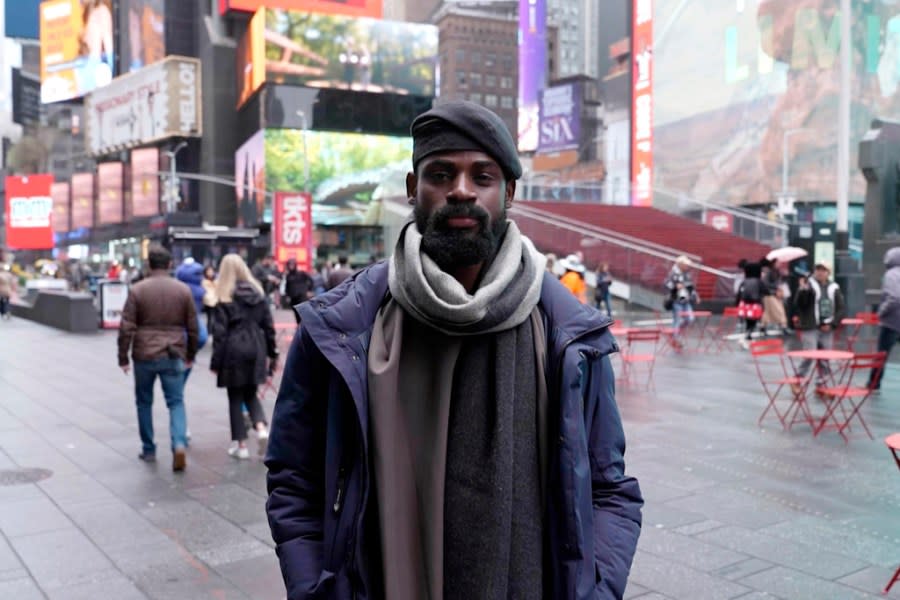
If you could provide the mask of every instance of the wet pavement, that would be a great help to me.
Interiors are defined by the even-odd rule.
[[[209,347],[203,350],[186,389],[191,441],[187,472],[173,475],[167,445],[167,414],[158,385],[154,411],[160,460],[156,465],[141,464],[131,379],[116,367],[115,331],[77,336],[16,319],[0,323],[0,598],[54,598],[179,599],[284,598],[284,592],[264,512],[265,470],[258,457],[240,463],[225,454],[230,439],[226,398],[208,371]],[[881,439],[900,428],[900,365],[890,365],[881,394],[862,411],[877,439],[871,441],[855,426],[848,445],[833,431],[814,439],[805,425],[786,433],[773,417],[758,428],[756,421],[766,403],[748,355],[735,346],[734,351],[661,356],[657,362],[655,391],[619,389],[619,402],[628,438],[627,469],[639,478],[645,494],[644,528],[625,598],[690,600],[779,598],[790,600],[877,598],[900,560],[900,475]],[[263,405],[270,415],[275,394],[269,393]],[[888,597],[900,599],[900,583]]]

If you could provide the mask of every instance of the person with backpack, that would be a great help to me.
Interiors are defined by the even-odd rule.
[[[249,453],[246,443],[248,432],[242,413],[242,405],[247,405],[258,440],[260,456],[264,454],[268,438],[268,428],[265,415],[257,396],[257,388],[275,370],[278,354],[272,316],[261,285],[252,275],[244,260],[238,254],[228,254],[221,260],[217,285],[218,303],[215,310],[213,322],[213,351],[211,369],[217,377],[217,386],[227,388],[232,442],[227,454],[238,459],[249,459]]]
[[[794,298],[794,303],[796,318],[796,328],[799,332],[803,350],[833,349],[834,331],[840,324],[844,316],[845,308],[844,298],[837,283],[830,280],[831,266],[827,261],[821,260],[814,265],[813,277],[800,277],[798,290]],[[812,364],[812,359],[806,359],[798,367],[797,374],[805,378]],[[828,372],[828,364],[821,361],[818,366],[819,377],[824,377]]]
[[[595,305],[598,310],[605,305],[607,315],[611,318],[613,313],[611,303],[610,287],[612,283],[612,277],[609,271],[609,267],[608,263],[602,263],[598,269],[596,275],[595,300]]]

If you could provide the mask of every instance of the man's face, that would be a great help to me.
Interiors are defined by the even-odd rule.
[[[814,276],[817,281],[823,284],[828,282],[830,273],[829,270],[821,267],[816,267],[814,271]]]
[[[431,155],[422,160],[416,173],[409,173],[407,177],[407,192],[414,202],[414,213],[417,226],[423,237],[422,248],[442,269],[475,265],[490,259],[506,228],[506,211],[511,205],[515,190],[515,180],[506,181],[500,166],[487,153],[476,151],[457,151]]]

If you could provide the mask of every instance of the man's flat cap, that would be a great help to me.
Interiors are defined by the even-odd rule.
[[[413,169],[415,170],[422,159],[429,155],[439,152],[470,150],[483,151],[497,161],[506,176],[513,180],[522,176],[522,167],[519,160],[515,141],[502,119],[492,111],[478,104],[468,101],[450,101],[439,105],[415,118],[411,126],[411,134],[414,142],[413,155]]]

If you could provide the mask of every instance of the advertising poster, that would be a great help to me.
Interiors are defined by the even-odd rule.
[[[53,182],[53,176],[49,174],[23,176],[9,176],[5,178],[6,202],[6,245],[12,249],[22,250],[29,249],[50,249],[54,247],[51,220],[53,205],[51,194],[51,186]]]
[[[525,152],[535,151],[538,147],[539,107],[539,92],[545,87],[547,72],[546,0],[519,0],[519,57],[518,142],[519,150]]]
[[[782,189],[782,171],[786,164],[789,173],[788,192],[799,201],[834,201],[837,188],[837,155],[841,33],[838,0],[743,0],[739,2],[684,3],[679,0],[654,0],[654,14],[659,27],[667,27],[665,36],[656,49],[654,71],[654,144],[656,193],[681,194],[700,200],[735,205],[747,204],[761,206],[774,205]],[[850,202],[863,202],[867,185],[858,167],[858,145],[874,118],[900,120],[900,3],[893,0],[852,1],[851,48],[853,70],[851,82]]]
[[[704,212],[704,224],[722,232],[728,233],[732,233],[734,228],[734,216],[730,213],[722,211],[708,210]]]
[[[581,101],[580,85],[575,82],[543,89],[540,94],[539,140],[537,151],[541,153],[552,153],[579,148],[581,135],[580,125]]]
[[[238,208],[237,222],[239,227],[255,227],[260,223],[266,221],[265,216],[266,208],[271,214],[271,206],[267,203],[265,195],[266,183],[265,161],[266,157],[266,134],[265,130],[260,130],[245,142],[237,151],[235,157],[235,189]],[[298,156],[294,156],[293,168],[302,172],[302,167],[297,165],[302,156],[302,149]]]
[[[77,173],[72,175],[71,184],[71,226],[72,230],[94,227],[94,173]]]
[[[135,149],[131,151],[131,217],[148,217],[160,214],[159,204],[160,200],[159,169],[159,148],[149,148]]]
[[[41,102],[48,103],[80,97],[93,90],[108,84],[112,80],[115,61],[113,42],[113,16],[111,0],[93,0],[85,4],[80,0],[46,0],[40,4],[41,84]]]
[[[28,126],[40,123],[42,108],[40,97],[40,83],[39,79],[17,68],[11,69],[12,79],[13,122]]]
[[[652,206],[653,200],[653,104],[654,100],[653,91],[653,0],[634,0],[633,10],[632,95],[631,190],[631,204],[638,206]]]
[[[53,231],[57,233],[62,233],[70,230],[70,184],[67,182],[58,182],[51,185],[51,195],[53,206],[53,212],[52,221]]]
[[[123,43],[120,51],[122,58],[123,71],[129,72],[138,70],[145,66],[155,63],[165,57],[165,0],[119,0],[120,31],[127,31],[127,43]]]
[[[117,78],[109,85],[88,95],[85,100],[86,140],[89,154],[99,156],[171,137],[197,137],[201,136],[200,64],[197,59],[173,55],[140,70]]]
[[[311,87],[422,96],[434,96],[438,43],[438,32],[436,26],[295,11],[267,10],[265,26],[265,64],[267,81]]]
[[[265,131],[265,188],[272,190],[309,190],[313,199],[313,220],[316,225],[376,225],[380,223],[380,197],[391,195],[405,195],[405,178],[410,169],[412,138],[368,134],[314,131],[306,131],[306,156],[302,130],[270,129]],[[304,181],[306,165],[309,172],[309,184]],[[308,165],[303,164],[308,156]]]
[[[123,198],[124,168],[122,162],[106,162],[98,164],[97,171],[98,186],[97,219],[97,225],[117,223],[122,222],[124,203]]]
[[[237,95],[237,107],[239,108],[264,84],[266,75],[265,40],[265,10],[261,9],[250,19],[247,29],[239,41],[236,53]]]
[[[313,248],[312,227],[312,196],[307,193],[276,192],[274,196],[273,230],[273,254],[282,271],[290,258],[296,260],[299,269],[308,272],[312,271],[312,252]]]
[[[304,11],[331,14],[337,14],[360,17],[381,18],[383,13],[383,0],[219,0],[220,13],[224,14],[231,10],[236,11],[253,12],[262,7],[278,9]]]
[[[119,328],[121,322],[121,318],[128,295],[128,286],[123,283],[116,281],[102,281],[99,285],[99,290],[101,310],[101,325],[103,329],[112,328]]]

